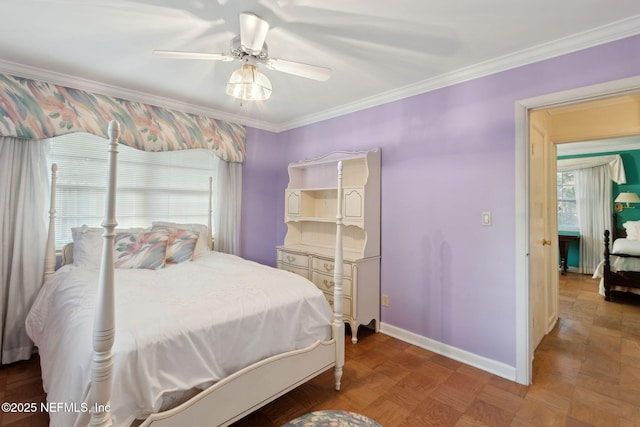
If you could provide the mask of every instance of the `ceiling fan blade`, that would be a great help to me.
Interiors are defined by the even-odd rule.
[[[270,69],[319,81],[326,81],[331,77],[332,71],[331,69],[324,67],[286,60],[276,59],[270,59],[265,62],[266,67]]]
[[[249,53],[253,55],[258,55],[261,51],[263,47],[269,27],[268,23],[256,15],[246,12],[240,14],[240,35],[242,47]]]
[[[191,59],[206,60],[233,61],[235,57],[222,53],[211,53],[193,52],[177,51],[157,50],[153,50],[152,53],[155,56],[166,58],[174,58]]]

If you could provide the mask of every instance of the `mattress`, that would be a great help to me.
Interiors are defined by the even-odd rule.
[[[332,311],[321,291],[309,281],[297,275],[217,252],[212,252],[195,260],[157,270],[115,269],[116,332],[113,350],[113,387],[110,411],[114,426],[128,426],[135,418],[146,418],[149,414],[160,410],[164,395],[183,390],[206,387],[242,368],[272,355],[304,347],[330,338]],[[98,270],[70,266],[61,267],[43,286],[27,318],[27,332],[39,349],[44,387],[48,402],[64,410],[50,413],[51,427],[87,424],[90,414],[86,411],[90,389],[93,325],[98,283]]]

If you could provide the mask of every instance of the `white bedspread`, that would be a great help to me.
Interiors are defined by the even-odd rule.
[[[619,257],[612,254],[610,257],[610,267],[612,272],[625,271],[640,271],[640,259],[636,258]],[[597,266],[592,278],[600,278],[599,287],[599,293],[604,296],[605,295],[604,284],[604,259]],[[611,286],[610,290],[625,292],[640,293],[640,290],[636,288],[632,288],[621,286]]]
[[[234,256],[214,252],[197,260],[154,271],[142,270],[116,269],[116,335],[114,347],[114,378],[110,413],[115,427],[128,425],[136,418],[145,418],[148,414],[160,410],[163,393],[208,385],[260,359],[289,350],[306,347],[316,341],[330,338],[331,310],[322,293],[309,281],[291,273],[244,260]],[[43,382],[49,403],[64,405],[61,412],[50,412],[51,426],[87,425],[89,415],[81,409],[89,394],[92,351],[92,330],[99,272],[65,265],[44,285],[27,318],[27,331],[40,350]]]
[[[640,255],[640,241],[623,238],[618,238],[613,242],[613,246],[611,250],[610,261],[610,268],[612,272],[625,271],[640,271],[640,258],[624,257],[614,255],[619,254]],[[599,289],[599,293],[604,296],[605,295],[604,286],[604,259],[597,266],[592,278],[600,278]],[[627,292],[640,293],[640,289],[620,286],[611,286],[610,290],[615,290],[623,292]]]

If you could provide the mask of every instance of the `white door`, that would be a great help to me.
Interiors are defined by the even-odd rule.
[[[530,218],[529,243],[530,281],[531,337],[531,350],[535,349],[543,338],[554,326],[558,315],[557,222],[555,164],[555,146],[547,137],[546,112],[532,112],[530,116],[530,167],[529,171],[530,187]]]

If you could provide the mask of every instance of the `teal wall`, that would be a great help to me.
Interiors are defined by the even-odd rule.
[[[636,150],[632,151],[619,152],[623,160],[627,180],[627,184],[618,185],[614,183],[613,186],[613,200],[621,192],[634,192],[640,195],[640,150]],[[630,220],[640,220],[640,205],[635,205],[635,208],[625,209],[622,212],[618,213],[618,227],[621,228],[623,223]]]
[[[640,195],[640,150],[632,150],[630,151],[624,151],[564,156],[558,156],[558,159],[563,159],[587,157],[601,156],[619,154],[621,157],[624,165],[627,183],[619,185],[612,182],[612,197],[614,201],[620,192],[634,192]],[[623,223],[630,220],[640,220],[640,205],[636,205],[635,208],[625,209],[618,214],[618,228],[622,228]],[[579,241],[575,241],[570,243],[569,247],[567,264],[570,268],[579,266]],[[565,234],[575,234],[570,231]],[[613,204],[611,210],[613,214]],[[558,231],[563,233],[563,230]]]

